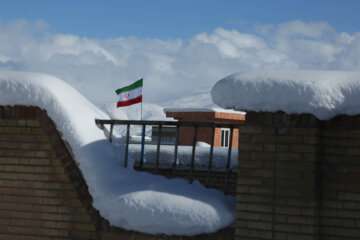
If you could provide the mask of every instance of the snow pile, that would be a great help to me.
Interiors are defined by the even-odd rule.
[[[132,170],[122,168],[119,156],[123,156],[122,150],[109,143],[102,132],[95,126],[94,118],[108,118],[108,116],[100,111],[83,97],[74,89],[57,78],[43,74],[10,72],[0,72],[0,105],[20,105],[37,106],[48,111],[48,114],[55,122],[59,131],[63,132],[63,137],[70,143],[76,159],[89,187],[90,192],[94,200],[94,207],[98,209],[104,217],[108,219],[112,225],[147,233],[157,233],[181,235],[191,235],[214,232],[232,223],[234,218],[233,211],[234,199],[226,197],[218,191],[207,189],[198,184],[189,184],[183,180],[169,180],[163,177],[149,174],[136,172]]]
[[[339,114],[355,115],[360,113],[360,72],[322,71],[308,71],[295,70],[291,71],[267,71],[233,74],[217,82],[211,92],[213,101],[221,107],[239,110],[266,111],[276,111],[280,110],[289,113],[310,113],[316,116],[320,119],[329,119]]]
[[[48,111],[49,115],[56,123],[58,129],[64,134],[64,138],[69,142],[74,149],[78,149],[83,145],[93,141],[104,139],[104,134],[94,129],[94,118],[108,118],[108,116],[99,110],[92,104],[74,89],[60,80],[48,75],[32,73],[24,73],[5,71],[0,71],[0,105],[20,105],[37,106]]]
[[[201,147],[210,148],[211,146],[211,145],[205,142],[199,141],[196,142],[196,147]]]

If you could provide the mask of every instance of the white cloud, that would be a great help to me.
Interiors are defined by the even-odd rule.
[[[360,33],[337,32],[333,27],[323,22],[309,22],[296,21],[275,25],[256,26],[257,33],[248,33],[228,29],[218,28],[211,32],[197,34],[189,39],[173,39],[169,40],[149,39],[121,36],[111,39],[102,39],[86,38],[64,33],[53,33],[44,22],[35,22],[18,21],[0,25],[0,69],[12,69],[44,72],[56,75],[67,81],[96,103],[101,104],[115,101],[116,97],[112,91],[141,77],[145,79],[144,95],[145,101],[162,103],[181,97],[191,95],[197,92],[209,90],[218,79],[234,72],[261,69],[338,69],[360,70]]]
[[[3,55],[0,55],[0,64],[2,64],[6,63],[10,61],[10,58],[7,57]]]
[[[294,21],[290,21],[292,22],[282,23],[284,24],[279,24],[276,28],[277,35],[284,37],[306,38],[321,38],[327,35],[335,33],[335,29],[331,27],[328,23],[324,22],[310,22]]]
[[[242,51],[250,50],[251,51],[264,49],[267,47],[265,42],[261,39],[255,36],[248,34],[241,33],[235,30],[226,30],[221,28],[217,28],[212,34],[203,33],[196,36],[195,39],[201,43],[214,45],[219,51],[222,54],[226,57],[232,58],[236,58],[241,57]]]
[[[93,40],[91,40],[84,38],[80,38],[76,36],[70,35],[61,34],[57,34],[51,38],[49,44],[42,46],[41,52],[44,56],[46,61],[55,56],[60,55],[67,55],[81,58],[80,57],[87,54],[91,55],[92,54],[103,59],[116,66],[120,64],[116,57],[102,47]],[[94,61],[87,61],[87,59],[83,59],[85,64],[89,64],[91,65]],[[93,63],[96,64],[96,62]]]

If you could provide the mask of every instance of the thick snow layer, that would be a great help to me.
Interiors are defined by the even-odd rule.
[[[360,113],[360,72],[320,71],[297,71],[263,71],[233,74],[217,82],[211,92],[213,101],[221,107],[239,110],[266,111],[276,111],[280,110],[289,113],[310,113],[316,116],[320,119],[328,119],[340,114],[345,114],[352,115]]]
[[[56,123],[58,129],[64,134],[64,138],[68,141],[75,150],[87,143],[102,139],[104,139],[104,134],[94,129],[94,118],[108,118],[108,116],[99,110],[77,91],[62,81],[54,77],[48,75],[32,73],[24,73],[5,71],[0,71],[0,105],[20,105],[37,106],[46,110],[50,116]]]
[[[6,72],[0,72],[0,105],[22,105],[37,106],[48,111],[48,114],[55,122],[59,131],[63,132],[63,137],[70,143],[76,159],[89,187],[90,192],[94,200],[94,207],[98,209],[102,215],[110,221],[112,225],[152,234],[158,233],[180,235],[191,235],[214,232],[232,223],[234,218],[233,212],[234,202],[232,198],[226,197],[218,191],[205,188],[199,184],[189,184],[183,180],[169,180],[163,177],[122,168],[120,156],[123,156],[123,148],[119,148],[109,143],[102,131],[97,128],[94,122],[95,118],[105,119],[109,117],[84,98],[74,89],[57,78],[47,75],[32,73]]]
[[[245,114],[245,112],[232,110],[220,108],[213,107],[211,108],[166,108],[165,107],[164,112],[207,112],[222,113],[226,113],[241,114]]]

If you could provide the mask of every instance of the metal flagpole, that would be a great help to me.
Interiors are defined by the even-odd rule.
[[[143,96],[142,92],[143,92],[141,88],[142,101],[141,99],[141,117],[140,115],[141,119],[139,120],[143,120]],[[143,86],[142,87],[143,89]]]

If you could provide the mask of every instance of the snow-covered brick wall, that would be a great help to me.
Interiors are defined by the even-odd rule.
[[[354,219],[360,219],[360,207],[359,178],[360,166],[359,162],[360,128],[360,116],[343,116],[334,118],[330,120],[318,120],[313,115],[307,114],[292,115],[281,112],[248,112],[246,122],[240,128],[240,136],[239,140],[240,152],[239,159],[240,167],[237,182],[237,218],[235,240],[250,239],[272,239],[272,236],[282,236],[285,232],[288,239],[360,239],[359,226],[354,224]],[[270,213],[274,216],[282,216],[274,218],[269,217]],[[273,228],[270,226],[282,226]]]
[[[192,235],[215,232],[231,224],[234,220],[234,199],[218,191],[208,189],[199,184],[189,184],[184,180],[176,179],[170,180],[160,176],[137,172],[131,169],[124,169],[120,163],[123,149],[110,144],[103,132],[95,126],[95,118],[106,119],[110,117],[101,111],[74,89],[63,81],[55,77],[43,74],[20,72],[0,71],[0,105],[15,105],[36,106],[47,111],[48,115],[56,124],[58,130],[63,134],[63,138],[70,144],[77,162],[89,187],[89,191],[93,198],[94,207],[99,210],[102,216],[109,220],[112,225],[131,230],[154,234],[183,235]]]
[[[310,113],[321,119],[329,119],[337,115],[342,114],[354,115],[360,113],[360,72],[328,71],[292,70],[285,71],[264,71],[237,73],[226,77],[217,82],[212,89],[211,93],[213,101],[218,105],[225,108],[247,111],[283,111],[287,113]]]

